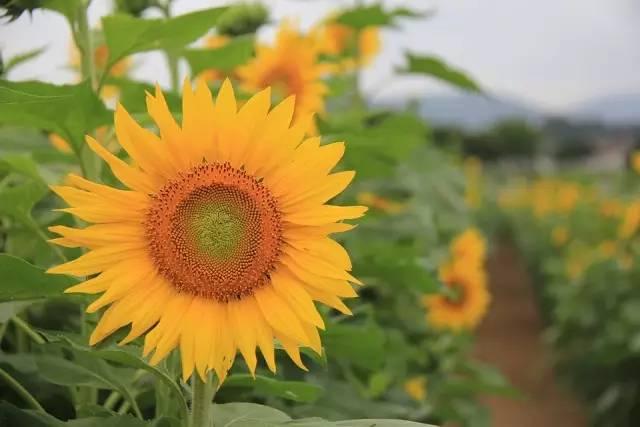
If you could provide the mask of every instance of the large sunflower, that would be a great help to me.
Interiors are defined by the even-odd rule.
[[[296,99],[295,120],[304,119],[311,113],[322,113],[324,109],[324,99],[327,89],[321,78],[326,71],[326,67],[318,61],[318,53],[316,45],[313,39],[302,35],[289,24],[285,23],[279,29],[274,46],[258,45],[256,49],[256,57],[248,63],[238,68],[236,74],[246,90],[255,91],[272,86],[277,95],[284,97],[295,95]],[[313,122],[308,122],[311,129],[313,129]]]
[[[321,345],[317,329],[325,327],[313,301],[318,301],[347,314],[349,310],[340,299],[357,296],[350,284],[360,282],[347,272],[352,268],[347,252],[329,236],[353,228],[341,221],[361,217],[366,207],[329,205],[325,203],[344,189],[354,177],[353,171],[330,173],[345,151],[343,143],[320,145],[320,138],[304,139],[304,126],[291,124],[294,108],[293,96],[286,99],[270,111],[270,89],[259,92],[238,110],[230,81],[224,82],[214,104],[208,87],[200,81],[194,92],[189,82],[184,86],[182,127],[175,122],[159,89],[147,98],[148,111],[160,130],[160,137],[138,125],[121,105],[114,112],[117,139],[132,159],[131,165],[115,156],[94,139],[87,137],[87,143],[107,164],[127,189],[112,188],[71,174],[65,185],[53,188],[71,207],[64,210],[93,225],[80,229],[57,225],[50,230],[62,236],[53,241],[65,247],[87,247],[91,250],[75,260],[49,269],[50,273],[92,277],[66,291],[102,295],[88,307],[88,313],[107,307],[89,340],[92,346],[125,325],[132,324],[124,344],[146,333],[143,352],[155,365],[175,348],[180,348],[184,379],[196,370],[202,378],[212,369],[222,382],[239,350],[252,374],[256,368],[256,347],[260,349],[268,367],[275,372],[274,337],[297,365],[304,368],[298,348],[306,346],[320,353]]]

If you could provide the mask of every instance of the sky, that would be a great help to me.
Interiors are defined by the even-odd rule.
[[[427,19],[402,19],[399,28],[383,30],[383,50],[373,64],[363,71],[362,88],[373,99],[426,97],[452,91],[448,87],[427,78],[416,76],[398,76],[393,70],[403,65],[405,51],[439,56],[450,64],[467,72],[489,93],[522,101],[549,112],[560,113],[570,111],[583,102],[603,96],[640,92],[640,0],[386,0],[388,7],[407,6],[430,13]],[[37,59],[16,69],[9,77],[14,80],[39,79],[56,83],[72,82],[75,76],[69,69],[70,32],[63,17],[51,12],[36,11],[32,17],[26,14],[14,22],[0,24],[0,50],[5,59],[30,49],[47,46],[46,52]],[[294,17],[303,29],[308,28],[319,19],[338,8],[354,4],[358,0],[261,0],[272,9],[272,19],[276,22],[285,17]],[[154,52],[136,56],[133,77],[143,80],[156,80],[165,85],[169,82],[161,53]],[[225,3],[213,0],[174,0],[174,13],[178,14]],[[93,0],[90,10],[90,23],[97,26],[101,15],[107,13],[111,0]],[[267,28],[259,35],[267,41],[273,34],[273,29]]]

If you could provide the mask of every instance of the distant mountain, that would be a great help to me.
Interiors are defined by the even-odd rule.
[[[624,125],[640,125],[640,93],[634,93],[632,94],[627,94],[609,95],[595,98],[580,104],[573,108],[570,115],[579,119],[604,121],[609,124]]]
[[[521,102],[502,97],[477,95],[473,94],[456,94],[454,95],[441,95],[427,96],[420,101],[418,108],[420,114],[434,124],[441,125],[456,125],[471,129],[482,129],[490,126],[495,123],[506,119],[515,118],[523,119],[535,123],[540,123],[544,117],[544,113],[533,107]],[[381,102],[382,106],[399,107],[407,103],[398,100],[388,99]]]

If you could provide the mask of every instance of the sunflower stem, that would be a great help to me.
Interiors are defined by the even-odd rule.
[[[198,374],[194,374],[191,379],[193,396],[192,395],[191,418],[189,427],[213,427],[212,407],[212,403],[217,387],[217,382],[211,374],[208,375],[206,382],[202,380]]]
[[[95,67],[93,57],[93,42],[91,33],[88,22],[88,15],[87,13],[90,0],[81,1],[77,13],[76,43],[81,55],[81,70],[83,78],[88,78],[94,91],[97,87],[97,81]]]
[[[0,378],[16,392],[16,393],[22,397],[25,402],[29,404],[30,407],[37,411],[45,413],[44,409],[31,393],[9,374],[4,369],[0,368]]]

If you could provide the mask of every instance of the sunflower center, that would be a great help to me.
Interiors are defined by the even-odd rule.
[[[251,294],[257,288],[267,283],[280,254],[282,235],[281,216],[274,198],[261,182],[228,164],[204,163],[170,181],[155,195],[147,215],[145,224],[151,256],[159,272],[179,291],[224,302]]]
[[[456,282],[450,282],[447,286],[444,292],[444,296],[448,304],[455,306],[463,306],[466,299],[466,290],[463,285]]]

